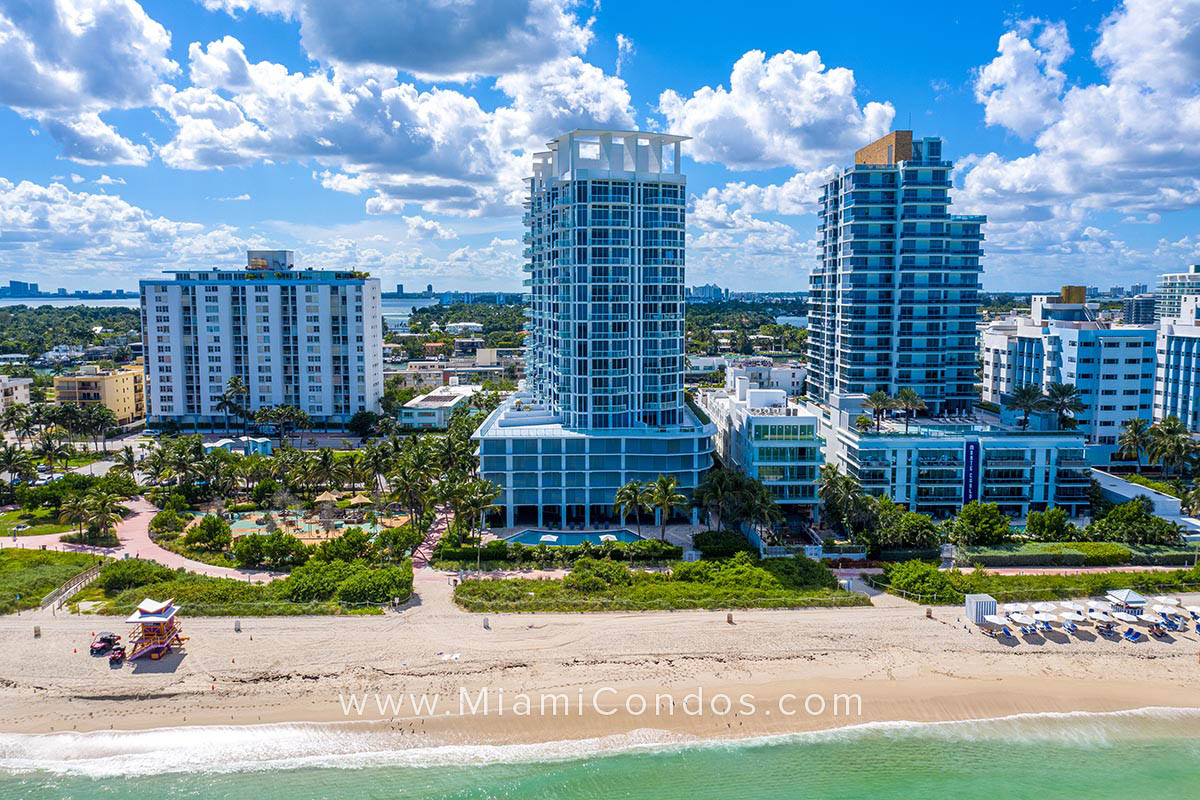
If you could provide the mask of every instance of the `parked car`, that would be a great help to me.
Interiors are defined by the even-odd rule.
[[[14,526],[13,531],[16,532],[23,531],[29,529],[30,527],[28,524],[22,523]]]
[[[91,655],[100,655],[108,652],[111,648],[119,643],[121,637],[111,632],[101,632],[96,636],[91,645],[90,649]]]

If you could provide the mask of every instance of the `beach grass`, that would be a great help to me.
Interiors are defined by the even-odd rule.
[[[17,509],[0,513],[0,536],[27,536],[66,533],[75,529],[73,525],[60,523],[52,509]],[[15,527],[22,524],[28,525],[28,529],[16,531]]]
[[[0,551],[0,613],[5,614],[38,607],[43,597],[74,576],[96,564],[99,560],[95,555],[87,554],[6,548]]]

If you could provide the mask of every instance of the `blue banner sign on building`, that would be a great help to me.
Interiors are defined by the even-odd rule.
[[[964,456],[963,489],[962,493],[964,505],[978,499],[979,493],[980,443],[976,440],[966,440],[964,444]]]

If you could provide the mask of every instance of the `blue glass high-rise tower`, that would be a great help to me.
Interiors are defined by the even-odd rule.
[[[968,411],[975,399],[976,341],[984,216],[965,216],[949,214],[952,162],[943,159],[941,138],[913,139],[911,131],[895,131],[856,152],[854,162],[823,187],[817,232],[822,256],[810,279],[811,294],[808,391],[814,399],[828,404],[832,395],[868,394],[880,390],[893,394],[909,386],[923,398],[931,413]]]

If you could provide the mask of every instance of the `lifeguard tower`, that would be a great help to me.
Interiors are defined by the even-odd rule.
[[[151,659],[156,660],[169,651],[173,645],[182,646],[186,638],[181,636],[182,630],[177,617],[178,608],[171,599],[160,603],[147,598],[142,601],[134,612],[127,620],[133,627],[127,640],[130,660],[135,659],[148,654]]]

